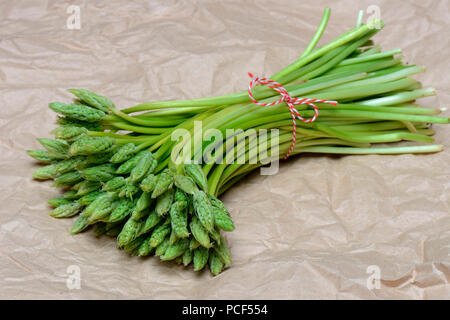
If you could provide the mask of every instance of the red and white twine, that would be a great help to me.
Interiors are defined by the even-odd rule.
[[[253,74],[249,72],[248,74],[251,79],[248,89],[249,96],[253,103],[262,106],[271,106],[279,104],[284,101],[288,105],[290,113],[291,113],[293,122],[293,132],[292,143],[289,150],[284,158],[285,159],[289,157],[293,150],[295,146],[296,142],[296,118],[306,123],[310,123],[316,120],[319,114],[318,107],[313,103],[324,103],[336,106],[338,103],[335,101],[322,100],[318,99],[300,98],[295,98],[291,97],[284,87],[279,83],[275,81],[262,77],[253,76]],[[265,85],[276,91],[281,95],[280,99],[274,102],[268,103],[262,103],[256,100],[253,96],[251,89],[258,85]],[[296,105],[301,105],[306,104],[311,106],[314,110],[314,116],[308,119],[302,118],[295,106]]]

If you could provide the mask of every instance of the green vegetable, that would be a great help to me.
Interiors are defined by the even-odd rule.
[[[111,206],[114,200],[114,196],[104,193],[95,198],[86,208],[82,213],[82,215],[86,217],[90,217],[97,212],[100,212],[97,214],[101,215],[105,211],[109,211],[111,210]]]
[[[127,174],[131,172],[136,166],[140,159],[144,156],[145,156],[145,153],[141,152],[140,152],[128,160],[121,164],[117,170],[116,171],[117,174]]]
[[[123,249],[124,251],[129,253],[133,253],[134,250],[138,248],[144,243],[145,239],[145,237],[139,237],[137,238],[136,238],[131,241],[123,246]],[[138,253],[134,254],[137,255],[137,254]]]
[[[123,247],[131,242],[136,238],[140,228],[142,224],[141,222],[130,218],[131,219],[128,219],[119,235],[117,239],[119,247]]]
[[[49,164],[51,165],[44,166],[34,171],[32,175],[34,179],[45,180],[55,178],[59,175],[58,174],[56,171],[56,165],[54,164]]]
[[[179,202],[181,203],[180,206],[184,208],[187,208],[190,201],[189,197],[181,190],[177,188],[175,192],[174,199],[175,202]]]
[[[88,122],[66,117],[58,117],[55,123],[61,126],[72,126],[85,128],[90,131],[103,131],[102,127],[99,123],[95,122]]]
[[[121,188],[119,193],[119,197],[126,197],[130,199],[134,199],[132,198],[140,191],[139,187],[134,184],[134,183],[127,181],[126,181],[125,185]]]
[[[90,91],[83,89],[69,89],[68,91],[70,92],[80,99],[80,100],[89,105],[104,112],[108,112],[111,109],[115,108],[114,104],[108,99],[102,96]]]
[[[89,166],[99,164],[103,164],[107,162],[111,157],[112,156],[115,149],[115,148],[113,145],[109,150],[103,153],[97,154],[91,154],[86,156],[85,161],[86,166]]]
[[[194,193],[193,199],[193,203],[195,211],[201,223],[206,230],[210,232],[214,229],[214,219],[213,208],[206,193],[200,190],[199,190]]]
[[[143,191],[141,195],[139,198],[136,203],[136,205],[132,214],[131,218],[137,220],[139,220],[143,218],[149,214],[148,210],[147,210],[151,205],[153,201],[152,197],[151,199],[151,194],[144,192]]]
[[[211,239],[213,239],[215,241],[214,246],[219,245],[221,244],[222,238],[221,240],[220,230],[217,228],[213,228],[209,233]]]
[[[79,215],[75,221],[70,232],[72,233],[70,234],[75,234],[79,233],[84,230],[89,226],[88,219],[88,218],[82,215]]]
[[[193,216],[191,221],[190,224],[190,230],[195,239],[200,243],[203,247],[208,248],[212,247],[212,244],[210,243],[210,239],[207,231],[202,225],[197,217]]]
[[[169,244],[168,248],[165,251],[164,255],[162,257],[161,255],[161,260],[172,260],[182,255],[189,246],[189,240],[187,239],[180,239],[173,244]]]
[[[77,165],[81,163],[84,159],[80,157],[73,157],[61,161],[55,164],[55,170],[58,175],[60,175],[76,169]]]
[[[130,200],[126,198],[122,198],[118,200],[114,207],[109,217],[109,222],[117,222],[121,221],[127,217],[132,211],[134,206],[134,203]]]
[[[127,143],[119,148],[113,155],[110,160],[110,162],[115,163],[120,163],[124,162],[128,160],[134,155],[136,151],[136,146],[132,143]]]
[[[69,152],[72,156],[77,155],[90,155],[104,153],[109,151],[113,148],[114,141],[112,138],[106,137],[100,137],[84,136],[72,143]]]
[[[153,249],[154,248],[150,246],[150,237],[147,237],[141,244],[138,249],[137,255],[142,257],[144,256],[148,256],[151,252]]]
[[[54,186],[67,187],[63,196],[48,201],[55,208],[50,215],[57,217],[71,216],[81,212],[72,229],[72,233],[81,232],[92,224],[96,235],[106,234],[116,237],[120,247],[131,255],[146,256],[154,249],[161,259],[187,265],[193,262],[195,271],[203,269],[208,262],[212,274],[216,275],[231,264],[231,254],[220,231],[233,231],[235,226],[226,207],[217,197],[262,165],[279,159],[304,153],[349,154],[382,154],[429,153],[441,151],[441,145],[423,145],[432,142],[434,132],[428,124],[449,124],[449,118],[438,116],[439,110],[417,106],[415,100],[435,94],[434,89],[424,87],[413,76],[425,71],[423,67],[403,63],[399,49],[384,52],[370,40],[385,24],[376,20],[363,24],[359,18],[358,25],[329,43],[315,48],[328,22],[329,12],[327,8],[316,34],[297,60],[270,77],[284,86],[292,98],[313,98],[335,100],[339,104],[317,103],[320,113],[318,117],[310,104],[295,105],[301,117],[316,119],[310,123],[297,121],[295,146],[292,145],[292,116],[284,102],[264,108],[252,102],[247,90],[220,96],[195,99],[147,102],[120,110],[107,98],[85,89],[70,89],[76,98],[70,103],[51,102],[50,108],[61,115],[56,120],[58,127],[52,131],[56,139],[38,139],[46,150],[28,150],[30,156],[48,165],[40,168],[33,173],[35,179],[54,179]],[[270,104],[280,99],[280,93],[263,85],[252,89],[255,100]],[[209,129],[222,134],[211,139],[204,139]],[[391,145],[402,141],[413,141],[415,145]],[[179,139],[172,139],[181,131]]]
[[[164,255],[166,251],[169,246],[169,239],[167,236],[156,248],[155,252],[155,256],[162,256]]]
[[[208,187],[207,183],[207,179],[202,169],[199,165],[195,164],[184,164],[183,168],[186,175],[193,179],[198,186],[202,189],[206,191]],[[188,191],[183,190],[186,192]]]
[[[209,266],[210,270],[213,275],[217,275],[222,272],[224,266],[222,262],[218,257],[215,251],[211,251],[209,255]]]
[[[115,177],[103,184],[102,190],[105,191],[113,192],[116,191],[122,187],[126,184],[126,181],[124,177],[120,176],[116,177]]]
[[[156,212],[161,216],[162,216],[169,212],[170,209],[173,201],[174,195],[174,191],[173,189],[169,189],[157,198],[156,207]],[[153,194],[152,197],[153,199]]]
[[[80,197],[77,193],[77,190],[73,189],[73,186],[72,189],[63,194],[63,196],[65,199],[72,200],[77,200],[77,202],[82,203],[83,205],[83,203],[78,201],[77,199],[81,198]]]
[[[165,223],[156,228],[152,233],[150,240],[150,244],[152,247],[156,247],[162,243],[166,237],[170,234],[171,230],[170,224]]]
[[[83,178],[79,172],[75,170],[63,174],[55,179],[55,184],[54,182],[53,186],[58,187],[65,187],[73,185],[83,180]]]
[[[64,116],[78,120],[89,122],[97,122],[101,120],[105,116],[105,112],[83,105],[76,105],[78,104],[68,105],[63,103],[57,102],[49,103],[49,107],[55,112]]]
[[[214,221],[215,225],[225,231],[233,231],[235,228],[233,221],[231,219],[223,210],[216,207],[216,208],[213,209]]]
[[[67,157],[69,149],[69,145],[66,141],[57,139],[57,140],[50,139],[46,138],[41,138],[37,139],[42,146],[46,149],[49,155],[50,156],[57,159],[63,159]]]
[[[74,202],[69,202],[71,203],[62,204],[60,205],[56,208],[50,213],[51,216],[57,218],[64,218],[71,217],[79,213],[79,212],[83,206],[81,204]]]
[[[78,187],[77,191],[77,195],[82,196],[84,196],[91,192],[96,191],[100,189],[101,183],[97,181],[95,181],[83,180]]]
[[[193,258],[193,254],[191,250],[190,249],[186,249],[182,256],[182,262],[184,266],[187,266],[192,262]]]
[[[177,235],[172,228],[169,239],[169,244],[171,245],[173,244],[179,239]]]
[[[155,168],[156,168],[157,164],[157,162],[155,158],[151,152],[145,151],[141,154],[141,156],[138,162],[137,160],[136,166],[132,169],[130,174],[130,178],[132,182],[138,182],[142,180],[146,175],[152,173]]]
[[[106,219],[114,209],[116,197],[115,195],[107,194],[99,197],[87,207],[83,214],[89,216],[90,223],[96,221],[105,220],[109,221],[110,218]],[[92,211],[88,210],[90,207]]]
[[[86,180],[103,182],[106,181],[110,180],[114,178],[116,169],[115,168],[114,164],[104,164],[96,166],[87,168],[80,171],[81,176]]]
[[[203,247],[199,247],[192,252],[194,252],[193,257],[194,270],[196,271],[200,271],[201,270],[205,267],[208,262],[209,255],[209,251],[208,248]]]
[[[79,189],[84,181],[81,181],[71,186],[71,190],[74,190],[78,192]]]
[[[193,179],[189,177],[187,177],[183,175],[176,175],[174,179],[175,185],[182,190],[187,193],[193,195],[198,190]]]
[[[209,199],[211,204],[214,208],[219,209],[226,214],[229,215],[229,213],[222,201],[221,201],[216,197],[214,195],[208,194]],[[216,212],[216,210],[213,211]]]
[[[86,128],[82,127],[67,125],[63,125],[51,131],[51,133],[56,137],[54,138],[64,140],[68,142],[70,142],[69,143],[77,140],[87,133],[88,131]]]
[[[72,203],[72,201],[63,197],[56,197],[47,201],[49,205],[55,208],[59,207],[60,206],[65,204]]]
[[[190,238],[190,242],[189,249],[192,250],[193,250],[197,248],[201,245],[194,237],[192,237]]]
[[[154,189],[156,185],[159,177],[153,174],[150,174],[141,182],[140,187],[144,192],[146,192],[151,193]]]
[[[28,155],[39,161],[43,163],[50,163],[54,162],[58,159],[51,156],[48,151],[39,149],[37,150],[28,150],[26,151]]]
[[[100,191],[96,191],[92,192],[87,194],[88,195],[83,196],[77,200],[76,201],[81,204],[85,205],[89,205],[90,204],[98,197],[104,194],[106,194]],[[75,195],[77,195],[77,193],[75,190]]]
[[[227,245],[225,239],[222,238],[219,244],[214,247],[214,250],[217,257],[221,260],[224,265],[224,267],[228,267],[231,266],[232,261],[231,260],[231,254]]]
[[[152,198],[156,198],[158,197],[170,189],[171,189],[174,181],[173,175],[169,172],[164,172],[160,174],[158,178],[152,194]]]
[[[140,231],[139,235],[149,232],[152,229],[162,220],[162,217],[156,213],[157,212],[153,210],[147,217],[145,222],[144,225]]]
[[[185,207],[185,204],[182,202],[176,201],[178,202],[173,203],[170,209],[170,213],[172,230],[174,231],[179,238],[185,238],[189,236],[189,232],[187,228],[187,211]]]

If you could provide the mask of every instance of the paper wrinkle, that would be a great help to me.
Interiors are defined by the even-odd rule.
[[[322,10],[327,5],[332,7],[331,20],[320,44],[324,44],[355,25],[358,10],[377,4],[387,27],[374,37],[384,50],[402,48],[405,62],[426,66],[427,72],[418,76],[424,85],[436,87],[439,96],[420,100],[420,105],[448,109],[450,79],[444,71],[450,63],[447,41],[443,41],[441,32],[449,28],[450,3],[446,0],[426,1],[328,1],[300,2],[291,0],[275,1],[153,1],[147,2],[103,1],[80,2],[82,30],[66,30],[68,1],[31,2],[27,1],[3,2],[0,6],[0,172],[1,178],[0,207],[0,298],[7,299],[370,299],[450,299],[450,257],[450,127],[443,125],[433,125],[436,141],[447,149],[434,155],[368,156],[303,155],[281,162],[279,174],[262,177],[257,170],[222,196],[235,222],[236,230],[226,235],[233,258],[232,267],[216,277],[152,258],[135,258],[117,249],[115,241],[108,237],[96,238],[90,231],[73,237],[69,233],[73,219],[59,220],[49,217],[47,200],[60,194],[49,183],[33,181],[30,174],[38,167],[24,150],[39,148],[36,137],[49,137],[56,117],[46,105],[52,101],[69,101],[68,88],[86,88],[110,97],[118,106],[125,107],[152,100],[183,99],[222,94],[247,89],[249,72],[268,77],[296,59],[304,49],[319,23]],[[68,266],[79,266],[81,271],[81,289],[69,290],[66,285]],[[381,289],[367,289],[368,266],[379,266]]]

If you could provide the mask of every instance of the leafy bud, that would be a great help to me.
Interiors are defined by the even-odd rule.
[[[28,155],[37,160],[44,163],[49,163],[53,162],[58,159],[53,157],[45,150],[37,149],[35,150],[28,150],[26,151]]]
[[[55,187],[65,187],[73,185],[82,180],[83,178],[78,171],[74,170],[63,174],[57,178],[55,179],[55,183],[52,185]]]
[[[80,138],[85,134],[87,133],[87,129],[82,127],[72,126],[68,125],[64,125],[57,128],[50,132],[54,135],[56,139],[67,140],[65,141],[71,142],[75,141]]]
[[[104,112],[88,106],[76,104],[70,105],[59,102],[54,102],[49,104],[49,106],[53,111],[57,113],[65,116],[71,118],[83,121],[91,122],[98,122],[105,116]]]
[[[115,108],[114,104],[108,99],[107,98],[85,89],[69,89],[68,91],[75,95],[78,98],[83,102],[91,106],[104,112],[108,112],[108,110]]]
[[[108,151],[112,148],[114,144],[114,140],[109,137],[99,137],[83,136],[83,137],[74,142],[70,147],[69,151],[71,155],[87,155],[103,153]]]
[[[183,166],[185,174],[190,177],[196,182],[199,187],[205,191],[207,190],[207,179],[202,169],[199,165],[195,164],[184,164]]]
[[[55,158],[62,159],[66,158],[68,155],[69,145],[66,141],[62,140],[56,140],[45,138],[41,138],[37,139],[42,146],[48,151],[49,155]]]
[[[110,162],[115,163],[120,163],[124,162],[128,160],[133,156],[136,151],[136,147],[133,143],[129,143],[122,146],[116,151],[112,157],[111,156]]]
[[[101,131],[103,130],[100,124],[95,122],[91,123],[90,122],[82,121],[66,117],[58,117],[56,121],[56,124],[64,126],[66,125],[68,126],[72,126],[85,128],[90,131]]]
[[[102,190],[105,191],[112,192],[116,191],[120,188],[125,185],[126,182],[124,177],[120,176],[118,177],[116,177],[108,181],[103,185]]]
[[[79,163],[83,162],[83,158],[79,157],[72,157],[74,158],[69,158],[61,161],[55,164],[55,169],[57,174],[63,174],[65,173],[76,169]]]
[[[79,187],[77,191],[77,195],[79,196],[83,196],[88,194],[99,189],[101,187],[101,183],[97,181],[93,181],[85,180],[81,182]]]
[[[117,170],[113,164],[104,164],[99,166],[91,167],[87,168],[80,171],[81,176],[85,179],[87,180],[94,181],[106,181],[110,180],[115,177],[114,176],[114,172]]]
[[[56,208],[62,205],[67,204],[72,202],[72,201],[63,197],[56,197],[47,201],[49,205],[55,208]]]
[[[33,178],[41,180],[45,180],[54,178],[58,176],[55,169],[55,164],[51,164],[40,168],[34,171],[32,175]]]
[[[57,218],[64,218],[71,217],[77,214],[83,206],[79,203],[75,202],[71,202],[71,203],[64,204],[59,206],[53,210],[50,214],[50,216]]]
[[[148,151],[143,151],[142,156],[137,163],[135,168],[133,168],[130,174],[130,178],[132,182],[138,182],[142,180],[146,175],[153,172],[157,165],[157,161],[152,153]]]

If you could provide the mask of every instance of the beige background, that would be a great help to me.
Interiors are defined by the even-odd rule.
[[[47,107],[49,101],[69,101],[65,88],[82,87],[104,94],[123,107],[150,100],[189,98],[228,93],[246,88],[248,71],[269,75],[295,59],[308,42],[320,20],[324,6],[332,6],[332,16],[322,44],[354,26],[358,10],[374,4],[379,6],[387,27],[375,37],[385,50],[403,48],[406,61],[427,66],[427,73],[419,77],[425,85],[437,88],[438,97],[423,99],[421,103],[430,107],[447,108],[449,103],[449,0],[423,1],[166,1],[4,1],[0,3],[0,204],[0,299],[86,298],[205,299],[209,298],[288,299],[341,299],[366,298],[411,299],[450,298],[450,169],[450,126],[435,126],[437,142],[444,144],[447,150],[439,154],[428,155],[327,157],[323,156],[301,156],[283,163],[278,175],[265,177],[255,173],[223,196],[238,228],[228,236],[234,260],[233,267],[214,279],[208,272],[196,274],[192,270],[150,259],[131,258],[117,249],[114,241],[107,237],[97,239],[89,232],[76,236],[67,234],[73,221],[52,219],[48,215],[47,199],[58,194],[49,184],[32,181],[29,176],[36,167],[23,150],[39,147],[35,137],[48,137],[55,117]],[[66,30],[68,4],[78,4],[81,9],[81,30]],[[66,288],[67,267],[74,264],[81,268],[81,290],[70,290]],[[381,289],[368,291],[366,268],[371,265],[380,266]]]

